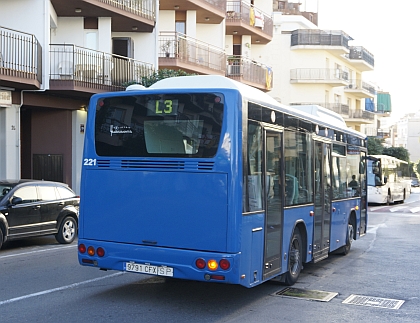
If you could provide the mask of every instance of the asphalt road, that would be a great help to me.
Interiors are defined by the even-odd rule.
[[[418,281],[420,262],[417,252],[420,241],[420,208],[420,189],[413,193],[407,203],[389,206],[370,206],[368,232],[365,237],[354,242],[351,251],[347,256],[333,255],[320,263],[306,265],[297,284],[293,287],[299,290],[338,293],[331,300],[323,302],[274,295],[286,287],[273,282],[269,282],[251,289],[238,286],[169,280],[128,273],[106,272],[78,265],[76,244],[68,245],[58,245],[53,237],[26,240],[7,244],[0,252],[0,322],[242,322],[420,322],[420,294]],[[351,295],[358,295],[362,301],[360,306],[342,303]],[[374,307],[382,304],[395,304],[385,299],[400,301],[400,309]],[[393,209],[402,206],[406,208]]]

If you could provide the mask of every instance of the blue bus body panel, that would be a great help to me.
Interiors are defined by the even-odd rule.
[[[92,186],[83,187],[83,201],[89,203],[90,208],[81,207],[81,221],[80,236],[95,240],[132,244],[133,249],[138,244],[187,249],[204,250],[218,252],[227,252],[228,215],[227,186],[227,174],[219,173],[194,173],[161,171],[109,171],[90,169],[84,172],[84,184],[92,183]]]

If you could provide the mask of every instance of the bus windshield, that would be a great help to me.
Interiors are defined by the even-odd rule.
[[[366,161],[368,162],[367,177],[367,185],[370,186],[380,186],[382,185],[381,172],[381,164],[379,160],[375,160],[369,159]]]
[[[169,94],[125,95],[99,98],[96,107],[95,132],[95,143],[97,155],[102,156],[136,157],[196,157],[209,158],[215,156],[219,143],[223,117],[224,99],[222,94],[216,93],[193,93],[189,94]]]

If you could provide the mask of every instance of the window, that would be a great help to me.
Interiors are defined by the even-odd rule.
[[[244,212],[251,212],[261,210],[263,209],[262,200],[262,129],[260,125],[250,122],[248,126],[248,150],[247,159],[248,169],[246,181],[247,181],[247,190],[243,190],[246,192],[244,206]]]
[[[360,196],[360,173],[361,159],[360,152],[358,147],[348,145],[347,150],[347,171],[348,169],[347,177],[348,189],[351,193],[352,196]]]
[[[38,200],[37,191],[35,186],[27,186],[19,189],[15,192],[14,197],[19,197],[22,199],[22,203],[30,203],[37,202]]]
[[[348,197],[353,195],[347,189],[347,169],[346,150],[345,146],[333,144],[332,161],[332,177],[333,175],[332,183],[332,187],[333,199],[339,199]]]
[[[216,154],[219,144],[223,117],[224,99],[223,95],[216,93],[196,93],[192,94],[174,94],[126,96],[107,98],[98,101],[95,131],[96,151],[99,156],[144,157],[156,156],[177,157],[212,157]]]
[[[49,201],[58,199],[57,198],[55,188],[54,186],[39,186],[40,196],[40,200],[45,201]]]
[[[312,159],[311,138],[308,133],[298,132],[286,130],[284,134],[285,173],[285,206],[294,205],[312,202],[313,191],[312,176]]]
[[[61,199],[65,199],[75,197],[75,196],[74,192],[69,189],[64,187],[58,186],[57,189],[59,194],[61,198]]]

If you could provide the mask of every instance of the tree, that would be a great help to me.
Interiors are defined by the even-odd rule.
[[[383,154],[383,149],[384,149],[383,145],[382,145],[384,141],[383,139],[379,139],[375,137],[368,137],[367,146],[369,155],[379,155]]]
[[[387,147],[383,149],[383,154],[387,155],[392,156],[401,160],[405,161],[410,162],[410,155],[407,149],[403,147]]]
[[[182,70],[161,69],[152,73],[150,76],[142,76],[140,84],[146,87],[150,87],[150,86],[158,81],[166,78],[182,76],[185,76],[198,75],[194,73],[195,74],[188,73]],[[132,82],[127,82],[123,84],[126,87],[133,84],[137,84],[140,82],[130,81]]]

